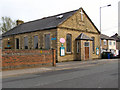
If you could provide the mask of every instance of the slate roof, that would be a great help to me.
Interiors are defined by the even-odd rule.
[[[75,39],[78,40],[93,40],[93,39],[89,37],[83,33],[82,33]]]
[[[100,37],[103,41],[103,39],[110,40],[115,40],[115,39],[104,34],[101,34]]]
[[[66,20],[68,18],[74,14],[77,10],[73,10],[75,11],[71,11],[69,12],[63,13],[56,15],[47,17],[33,21],[28,22],[21,24],[10,30],[2,35],[3,37],[6,36],[17,34],[29,32],[37,31],[38,30],[42,30],[55,28],[60,24]],[[56,18],[60,16],[61,18]],[[62,18],[61,16],[62,14],[63,16]]]
[[[117,42],[120,42],[120,36],[116,33],[116,34],[110,37],[114,38]]]
[[[3,34],[2,33],[2,37],[4,37],[12,35],[24,33],[37,31],[40,30],[47,30],[55,28],[57,28],[57,26],[61,24],[71,16],[77,11],[80,9],[76,9],[78,10],[69,11],[71,12],[62,13],[57,15],[51,16],[36,20],[24,23],[17,26]],[[100,32],[99,31],[92,21],[88,16],[85,11],[81,8],[90,21],[96,29],[98,32],[99,34]],[[57,18],[59,16],[62,18]],[[63,15],[63,17],[60,16]]]

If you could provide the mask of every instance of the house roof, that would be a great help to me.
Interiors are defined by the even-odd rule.
[[[37,31],[38,30],[42,30],[55,28],[60,24],[65,21],[68,17],[72,16],[77,10],[73,10],[75,11],[69,11],[71,12],[62,13],[57,15],[46,17],[44,17],[44,18],[33,21],[27,22],[19,25],[10,30],[2,35],[3,37],[6,36],[17,34],[29,32]]]
[[[104,34],[101,34],[100,37],[103,41],[103,39],[110,40],[115,40],[115,39]]]
[[[40,19],[28,22],[21,24],[8,31],[2,35],[3,37],[12,35],[24,33],[37,31],[40,30],[46,30],[50,29],[57,28],[57,26],[61,24],[71,16],[77,11],[80,10],[78,9],[76,10],[75,10],[67,12],[52,16],[41,18],[43,19]],[[100,33],[96,26],[94,24],[82,8],[79,8],[82,9],[85,14],[96,29],[98,32],[99,33]]]
[[[118,42],[120,42],[120,37],[117,33],[114,35],[110,37],[113,38]]]
[[[83,33],[82,33],[75,39],[78,40],[93,40],[93,39],[89,37]]]

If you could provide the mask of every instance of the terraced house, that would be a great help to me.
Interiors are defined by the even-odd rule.
[[[46,49],[56,49],[57,61],[62,62],[60,61],[79,60],[84,60],[95,59],[100,57],[100,50],[99,52],[100,44],[100,33],[99,31],[83,9],[84,8],[79,8],[79,9],[68,12],[63,13],[56,15],[42,18],[37,20],[24,23],[23,21],[18,20],[17,22],[17,26],[9,31],[3,34],[3,49]],[[64,42],[59,41],[61,40],[62,38]]]
[[[116,56],[118,52],[116,49],[116,40],[115,39],[104,34],[101,34],[101,49],[102,47],[101,53],[104,52],[111,52]]]

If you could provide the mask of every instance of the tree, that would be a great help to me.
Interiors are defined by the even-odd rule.
[[[16,26],[16,22],[14,21],[9,17],[5,16],[6,17],[2,17],[1,19],[0,28],[0,32],[1,30],[3,34],[4,33]]]

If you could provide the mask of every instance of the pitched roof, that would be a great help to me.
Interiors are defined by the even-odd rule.
[[[48,29],[55,28],[60,24],[66,20],[68,18],[74,14],[77,10],[73,10],[75,11],[71,11],[69,12],[63,13],[56,15],[47,17],[33,21],[27,22],[19,25],[10,30],[2,35],[3,37],[6,36],[17,34],[23,33],[36,31],[39,30],[43,30]]]
[[[51,16],[36,20],[24,23],[17,26],[3,34],[2,33],[2,37],[13,35],[18,34],[29,32],[32,32],[40,30],[46,30],[50,29],[57,28],[57,26],[61,24],[71,16],[77,11],[80,10],[78,9],[76,10],[75,10],[63,13],[57,15]],[[82,9],[85,14],[92,24],[96,29],[98,32],[99,34],[100,32],[89,17],[88,16],[85,11],[81,8],[80,9]]]
[[[120,36],[116,33],[116,34],[110,37],[114,38],[117,42],[120,42]]]
[[[83,33],[82,33],[75,39],[78,40],[93,40],[93,39],[89,37]]]
[[[111,40],[115,40],[115,39],[104,34],[101,34],[100,37],[102,39]]]

